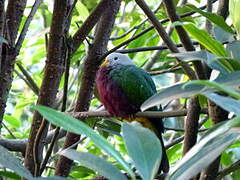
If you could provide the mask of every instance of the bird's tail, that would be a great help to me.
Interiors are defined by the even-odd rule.
[[[164,173],[168,173],[169,171],[169,163],[166,151],[164,145],[162,135],[160,132],[158,135],[157,135],[161,143],[162,147],[162,160],[160,166],[159,171],[162,171]]]

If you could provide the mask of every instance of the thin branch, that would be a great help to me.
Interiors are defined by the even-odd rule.
[[[139,112],[134,115],[137,117],[146,117],[150,118],[167,117],[172,117],[185,116],[187,114],[187,110],[185,108],[184,110],[172,111],[167,112],[155,111],[151,111]],[[84,118],[95,117],[113,117],[106,111],[88,111],[86,112],[79,112],[67,113],[71,116],[78,119]],[[205,108],[200,111],[205,114],[206,112]]]
[[[181,70],[183,68],[179,67],[174,68],[166,69],[159,71],[154,71],[148,73],[151,75],[158,75],[166,73],[170,73]]]
[[[32,77],[27,71],[28,70],[24,70],[26,69],[20,64],[22,63],[16,63],[18,67],[25,77],[28,83],[29,85],[30,83],[30,86],[35,94],[38,95],[39,91],[39,88],[35,82]]]
[[[88,17],[82,25],[80,29],[73,35],[72,42],[72,53],[74,53],[87,36],[96,24],[102,15],[103,11],[103,9],[106,9],[109,5],[110,1],[108,0],[101,0],[100,2]]]
[[[150,27],[144,30],[140,33],[125,41],[121,43],[115,47],[106,52],[104,55],[102,55],[100,59],[102,60],[108,55],[111,53],[116,51],[122,47],[128,44],[136,39],[140,37],[146,33],[154,29],[154,26],[150,26]],[[192,11],[191,12],[185,13],[180,15],[181,18],[187,17],[192,15],[196,13],[197,12]],[[163,24],[170,21],[168,18],[166,19],[164,19],[159,22],[162,24]],[[206,7],[206,5],[203,6],[198,8],[201,9],[205,9]],[[218,0],[214,0],[215,3]]]
[[[18,152],[22,152],[20,153],[25,154],[27,144],[28,140],[26,139],[6,139],[0,136],[0,145],[4,147],[10,151]],[[53,130],[49,132],[46,138],[45,144],[49,144],[55,133],[55,130]],[[58,139],[62,138],[66,135],[66,131],[64,130],[60,130],[59,134],[57,138]]]
[[[32,85],[21,73],[16,70],[13,71],[17,74],[17,77],[18,75],[20,79],[21,78],[32,91],[36,94],[33,87],[32,86]]]
[[[136,48],[128,49],[124,49],[118,50],[115,52],[126,53],[133,53],[140,52],[149,51],[160,50],[164,50],[169,49],[169,47],[165,45],[160,45],[162,46],[158,46],[144,47]],[[176,47],[182,47],[184,46],[180,43],[181,44],[176,44]],[[195,44],[193,45],[198,45],[199,43],[195,41],[191,43]]]
[[[21,32],[18,39],[15,47],[16,55],[18,55],[21,47],[24,40],[29,27],[34,16],[37,10],[40,6],[43,1],[44,0],[36,0],[33,6],[32,7],[30,12],[28,16]]]
[[[216,180],[219,180],[224,179],[222,178],[229,174],[235,171],[240,169],[240,160],[237,161],[228,167],[219,172],[218,173],[217,175]]]
[[[121,35],[120,36],[110,37],[109,41],[110,40],[118,40],[123,38],[135,30],[139,29],[140,27],[146,23],[149,19],[147,18],[145,19],[138,24],[134,26]],[[162,3],[161,1],[157,8],[152,12],[157,13],[160,8],[162,4]],[[95,38],[92,36],[87,36],[90,37],[91,39]]]
[[[164,146],[166,150],[167,149],[168,149],[173,146],[183,141],[184,140],[184,136],[182,136],[180,137],[175,139],[171,142],[167,144]]]

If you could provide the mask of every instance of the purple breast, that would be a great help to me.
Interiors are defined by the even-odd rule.
[[[133,104],[129,102],[128,97],[124,94],[123,90],[120,85],[118,85],[109,75],[110,70],[111,72],[111,68],[110,68],[105,67],[98,70],[96,78],[96,86],[99,94],[100,100],[109,113],[113,116],[117,116],[119,117],[126,118],[130,115],[134,114],[139,111],[139,107],[137,107]]]

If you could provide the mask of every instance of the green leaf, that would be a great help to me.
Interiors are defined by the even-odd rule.
[[[68,131],[78,134],[83,134],[89,137],[95,144],[98,147],[116,159],[124,168],[131,176],[134,180],[135,177],[134,174],[129,166],[118,152],[113,148],[111,144],[109,144],[105,138],[98,134],[88,126],[84,123],[79,120],[76,119],[66,115],[51,108],[43,106],[35,106],[34,109],[35,109],[45,118],[54,125],[59,126]]]
[[[188,86],[195,85],[202,85],[207,86],[226,93],[229,95],[238,99],[240,99],[240,93],[239,93],[233,89],[229,87],[225,86],[213,81],[203,80],[194,80],[196,81],[191,81],[185,84],[183,87],[184,88]],[[238,87],[237,88],[238,90]]]
[[[15,117],[10,115],[4,114],[4,117],[3,117],[5,121],[11,125],[15,128],[19,128],[21,126],[21,122],[20,119],[15,118]]]
[[[233,24],[238,34],[239,39],[240,37],[240,15],[239,11],[240,7],[240,1],[238,0],[229,0],[229,14]]]
[[[200,29],[193,24],[189,23],[188,24],[184,24],[184,28],[188,31],[193,38],[194,38],[207,49],[213,53],[214,54],[218,56],[225,57],[229,56],[228,55],[223,45],[212,38],[207,31],[203,30]]]
[[[225,31],[221,28],[217,26],[214,26],[213,29],[213,34],[216,40],[222,43],[226,42],[230,42],[234,40],[235,38],[234,39],[234,34],[229,33]]]
[[[226,48],[231,56],[231,57],[240,61],[240,55],[239,51],[240,47],[240,41],[238,40],[234,41],[233,41],[227,44]]]
[[[229,112],[233,112],[237,115],[240,115],[240,101],[229,97],[221,96],[217,94],[213,93],[209,94],[204,94],[207,98],[216,103],[216,104],[224,109]]]
[[[22,165],[19,159],[15,156],[8,152],[8,150],[1,146],[0,147],[0,164],[5,167],[12,170],[18,174],[19,175],[27,179],[32,179],[33,177],[31,173]]]
[[[6,177],[16,180],[21,180],[21,177],[15,173],[14,172],[6,171],[0,171],[0,177],[4,177],[2,176]]]
[[[192,10],[199,13],[200,14],[205,17],[210,21],[216,25],[220,27],[226,31],[230,33],[234,34],[234,32],[231,28],[225,21],[223,17],[216,14],[205,12],[195,6],[191,4],[188,4],[185,6]]]
[[[240,126],[240,117],[237,117],[233,119],[218,126],[213,130],[201,139],[174,167],[170,172],[169,175],[170,179],[173,180],[189,179],[200,172],[200,171],[206,167],[212,162],[230,145],[238,138],[239,138],[240,133],[235,133],[234,128],[239,128]]]
[[[225,74],[230,72],[234,70],[233,69],[230,64],[226,60],[222,60],[222,57],[219,57],[207,51],[203,50],[201,51],[186,52],[170,54],[169,56],[172,57],[176,57],[182,60],[183,61],[187,61],[185,62],[200,60],[204,61],[210,68],[215,69],[221,72],[221,73],[225,73]]]
[[[80,16],[79,15],[80,20],[84,22],[87,18],[89,16],[89,12],[87,8],[81,1],[77,1],[76,8]]]
[[[211,87],[207,87],[203,85],[199,85],[197,84],[189,86],[184,85],[188,83],[180,83],[161,90],[159,93],[154,95],[145,101],[141,106],[141,110],[143,111],[147,109],[155,106],[167,101],[173,100],[178,98],[187,97],[193,96],[197,94],[209,93],[217,91],[218,90]],[[223,86],[234,89],[239,90],[240,78],[240,71],[235,71],[237,72],[232,72],[221,76],[212,82],[214,82],[220,84]],[[191,81],[192,84],[195,81]],[[225,91],[228,88],[224,88]]]
[[[162,158],[162,147],[160,142],[156,135],[151,131],[149,129],[145,128],[140,125],[137,125],[133,123],[123,123],[122,128],[122,132],[124,140],[125,143],[129,154],[133,161],[135,166],[144,180],[152,180],[157,172]]]
[[[125,176],[114,166],[110,163],[99,157],[93,154],[84,152],[80,152],[70,149],[66,149],[59,153],[62,155],[70,159],[75,160],[79,162],[83,165],[93,170],[98,172],[105,177],[112,180],[127,180],[126,176]]]
[[[8,44],[8,41],[4,38],[0,36],[0,43],[3,43]]]

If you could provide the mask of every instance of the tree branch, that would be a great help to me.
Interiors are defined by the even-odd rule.
[[[72,53],[74,53],[84,40],[96,24],[102,15],[104,9],[108,8],[110,4],[110,1],[108,0],[101,0],[99,4],[97,6],[88,17],[82,25],[80,29],[73,35],[72,42]]]
[[[20,153],[25,154],[26,148],[28,141],[28,139],[6,139],[0,136],[0,145],[4,147],[10,151],[18,152],[22,152]],[[46,138],[46,140],[45,144],[49,144],[55,133],[55,130],[53,130],[49,132]],[[66,135],[66,131],[64,130],[60,130],[59,134],[57,138],[59,139],[65,136]]]
[[[185,109],[181,110],[175,111],[164,112],[160,111],[151,111],[139,112],[134,115],[137,117],[146,117],[150,118],[167,117],[172,117],[185,116],[187,114],[187,110]],[[71,116],[78,119],[84,118],[95,117],[113,117],[106,111],[87,111],[85,112],[79,112],[67,113]],[[201,113],[207,113],[205,109],[203,109],[202,108]]]
[[[185,30],[182,26],[175,26],[175,28],[177,32],[178,36],[180,39],[184,47],[187,51],[195,51],[195,49],[190,38]],[[172,24],[173,23],[177,21],[181,21],[180,17],[177,15],[175,6],[173,2],[173,0],[163,0],[164,3],[167,10],[168,15],[171,20]],[[206,79],[206,78],[202,65],[201,61],[196,61],[194,62],[193,63],[194,67],[196,71],[196,75],[198,76],[198,79]]]
[[[121,43],[115,47],[111,49],[102,55],[100,59],[102,60],[108,55],[111,53],[116,51],[122,47],[128,44],[136,39],[140,37],[146,33],[154,29],[154,26],[150,26],[150,27],[146,29],[140,33],[125,41]],[[185,13],[179,16],[182,18],[190,16],[196,13],[197,12],[192,11],[191,12]],[[169,20],[168,18],[166,19],[164,19],[159,22],[162,24],[163,24],[170,21]],[[200,7],[200,9],[202,9],[206,8],[206,4],[205,6]],[[214,0],[215,3],[218,0]]]
[[[43,0],[35,0],[34,5],[33,5],[29,14],[24,25],[22,30],[16,43],[15,49],[16,55],[18,55],[21,47],[24,40],[30,24],[37,10],[40,6]]]
[[[136,2],[141,8],[148,17],[159,34],[161,38],[162,38],[165,43],[173,53],[177,53],[179,52],[177,47],[176,46],[170,38],[161,24],[158,20],[157,18],[147,5],[144,0],[135,0]],[[196,79],[196,76],[194,71],[186,64],[179,59],[176,60],[180,63],[184,71],[189,77],[191,79]]]
[[[0,78],[1,85],[0,92],[0,124],[1,124],[5,109],[8,96],[11,86],[13,78],[14,65],[15,63],[16,57],[16,53],[14,48],[14,43],[16,39],[18,32],[19,25],[20,25],[23,14],[26,4],[26,0],[19,0],[17,1],[13,0],[9,0],[8,3],[6,14],[6,18],[4,19],[7,19],[4,31],[5,32],[4,36],[6,40],[8,40],[9,45],[3,44],[1,63]]]
[[[53,15],[50,33],[49,43],[45,68],[44,76],[39,95],[37,104],[39,104],[51,107],[54,104],[59,85],[64,69],[64,62],[65,58],[64,53],[66,51],[64,43],[64,37],[66,25],[67,20],[66,19],[67,14],[68,0],[55,0],[54,5]],[[44,142],[43,141],[47,134],[48,126],[48,122],[42,118],[42,116],[38,112],[34,112],[33,119],[31,127],[30,135],[28,140],[28,144],[26,152],[25,162],[25,166],[29,169],[32,174],[38,175]]]
[[[99,57],[106,51],[107,45],[113,25],[115,20],[115,16],[120,6],[120,0],[113,1],[108,1],[110,6],[105,6],[100,9],[103,13],[97,27],[95,38],[93,44],[90,46],[88,54],[84,65],[83,74],[80,90],[78,97],[76,106],[74,111],[86,111],[89,107],[90,102],[92,95],[93,86],[97,70],[100,63]],[[61,155],[58,161],[55,174],[59,176],[66,176],[69,174],[70,168],[72,164],[72,160],[68,159]],[[64,148],[68,148],[70,146],[74,144],[79,140],[80,136],[72,133],[68,133],[65,141]]]
[[[3,34],[4,30],[5,22],[4,16],[5,18],[5,9],[4,11],[5,4],[5,0],[0,0],[0,37],[4,37],[4,32]],[[1,72],[2,67],[1,69],[2,60],[2,53],[3,43],[0,43],[0,74]]]
[[[145,47],[136,48],[128,49],[124,49],[118,50],[115,52],[126,53],[133,53],[140,52],[149,51],[160,50],[164,50],[169,49],[169,47],[165,45],[163,45],[159,46]],[[183,44],[179,43],[181,44],[176,44],[176,47],[183,47]],[[198,45],[199,43],[195,41],[191,42],[195,45]]]
[[[21,63],[16,63],[18,67],[22,73],[25,77],[27,81],[26,83],[28,83],[32,89],[35,94],[38,95],[39,93],[39,88],[35,82],[32,78],[31,75],[26,71],[28,70],[25,70],[23,66],[22,67]]]

